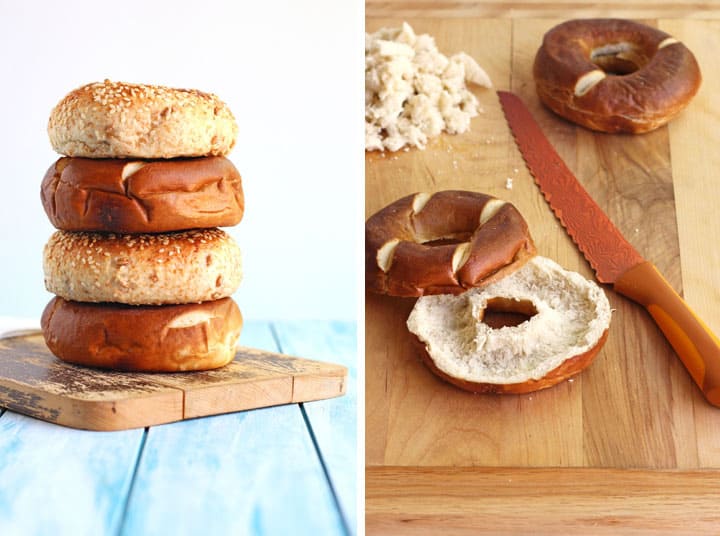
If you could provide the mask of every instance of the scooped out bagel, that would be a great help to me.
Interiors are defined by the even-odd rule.
[[[533,74],[539,98],[546,106],[559,115],[589,129],[612,133],[640,133],[650,131],[664,125],[683,110],[697,92],[701,83],[701,73],[694,55],[684,44],[665,32],[640,23],[621,19],[579,19],[565,22],[554,27],[546,33],[534,61]]]
[[[418,193],[406,196],[387,206],[369,218],[365,226],[366,288],[376,293],[409,297],[436,294],[458,294],[470,288],[484,285],[497,280],[517,269],[535,254],[535,247],[525,221],[513,205],[488,195],[475,192],[450,190],[433,193]]]
[[[611,318],[610,306],[602,289],[579,274],[565,270],[549,258],[536,256],[514,273],[481,289],[473,289],[457,296],[447,295],[426,296],[418,299],[407,321],[408,330],[421,342],[423,359],[433,372],[447,381],[465,390],[481,393],[526,393],[550,387],[580,372],[590,364],[605,341]],[[484,312],[494,307],[507,311],[519,312],[531,317],[516,326],[491,327],[483,321]]]

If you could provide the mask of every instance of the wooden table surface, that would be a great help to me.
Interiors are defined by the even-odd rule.
[[[349,370],[347,395],[336,399],[272,407],[119,432],[90,432],[59,426],[0,409],[0,534],[10,536],[42,535],[239,534],[355,534],[357,522],[357,402],[356,328],[353,323],[300,321],[268,323],[248,321],[240,338],[244,345],[347,365]]]
[[[376,18],[467,17],[500,18],[557,18],[568,19],[586,17],[659,18],[685,18],[710,20],[720,18],[720,0],[713,0],[686,2],[674,0],[636,0],[632,2],[623,2],[619,0],[603,0],[592,2],[583,2],[579,0],[526,0],[517,2],[481,0],[365,0],[365,12],[368,19]]]
[[[707,404],[654,324],[641,308],[605,287],[614,311],[610,337],[593,365],[580,376],[545,392],[507,397],[469,395],[437,380],[420,364],[404,325],[413,301],[366,294],[366,529],[368,534],[506,533],[637,534],[719,533],[720,519],[720,410]],[[367,31],[408,21],[418,33],[431,33],[444,53],[467,51],[488,71],[496,89],[510,89],[522,97],[571,169],[641,254],[652,261],[714,331],[720,334],[720,252],[713,246],[720,241],[719,199],[720,139],[720,14],[716,3],[674,5],[668,2],[636,2],[631,5],[596,3],[590,9],[577,2],[478,3],[474,2],[372,2],[367,2]],[[639,18],[678,37],[696,54],[704,76],[702,88],[687,110],[666,128],[638,137],[595,134],[559,119],[539,105],[529,69],[545,30],[569,18],[596,15]],[[463,188],[487,192],[515,203],[527,219],[540,253],[592,279],[592,271],[550,211],[523,164],[493,91],[476,89],[485,112],[473,120],[470,134],[439,137],[425,150],[366,155],[366,215],[411,192]],[[506,177],[513,178],[513,189],[506,189]]]

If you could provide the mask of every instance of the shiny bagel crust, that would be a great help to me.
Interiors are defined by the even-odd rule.
[[[138,158],[153,159],[208,156],[223,156],[229,153],[236,141],[237,125],[231,111],[217,96],[192,89],[178,89],[155,85],[135,84],[105,80],[85,85],[72,91],[59,102],[51,112],[48,125],[48,134],[54,151],[67,156],[95,158]]]
[[[435,294],[458,294],[470,288],[483,286],[501,278],[522,266],[536,251],[525,220],[513,205],[482,193],[448,190],[431,194],[419,193],[404,197],[385,207],[367,220],[365,230],[366,288],[372,292],[404,297],[412,297]]]
[[[127,371],[166,372],[207,370],[221,367],[233,360],[243,323],[242,315],[235,302],[228,298],[197,304],[152,306],[131,306],[107,303],[93,304],[68,301],[55,296],[46,306],[41,319],[41,325],[46,343],[53,354],[64,361],[85,366]]]
[[[241,221],[244,210],[244,198],[240,174],[230,160],[222,157],[144,161],[139,160],[73,158],[64,157],[56,161],[48,170],[42,182],[41,195],[43,206],[51,222],[56,228],[68,231],[94,231],[124,233],[154,233],[189,229],[233,226]]]
[[[85,302],[109,302],[140,305],[199,303],[230,296],[238,287],[242,278],[241,252],[232,237],[220,229],[203,229],[163,234],[117,234],[56,231],[50,238],[44,249],[44,264],[45,284],[48,291],[69,300]]]
[[[665,124],[683,110],[697,92],[701,83],[701,73],[695,57],[687,47],[666,33],[646,25],[623,19],[579,19],[565,22],[553,28],[546,33],[534,61],[533,74],[539,99],[552,111],[569,120],[590,129],[610,133],[641,133],[653,130]],[[619,68],[628,74],[611,74]]]

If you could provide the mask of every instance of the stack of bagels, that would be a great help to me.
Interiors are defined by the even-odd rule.
[[[241,253],[233,238],[218,227],[235,226],[243,218],[244,204],[241,178],[235,166],[225,157],[236,143],[237,125],[229,108],[214,95],[192,90],[106,81],[89,84],[72,91],[53,108],[47,129],[53,149],[63,156],[50,166],[42,182],[41,199],[50,221],[57,229],[44,248],[45,287],[55,295],[43,312],[41,323],[47,345],[59,359],[86,366],[135,371],[171,371],[204,370],[221,367],[233,359],[242,324],[242,316],[232,297],[242,278]]]
[[[433,193],[418,193],[401,198],[373,215],[366,221],[366,287],[372,292],[401,297],[418,297],[407,322],[408,329],[420,342],[422,359],[435,374],[462,389],[485,393],[526,393],[549,387],[578,373],[590,364],[606,339],[611,317],[608,300],[599,286],[576,273],[565,270],[552,260],[538,255],[525,220],[512,204],[482,193],[450,190]],[[515,325],[492,325],[484,320],[488,312],[519,314],[525,320]]]

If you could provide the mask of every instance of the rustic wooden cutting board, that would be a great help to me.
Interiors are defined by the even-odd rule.
[[[222,368],[210,371],[160,374],[111,372],[72,365],[59,360],[50,353],[40,333],[0,339],[0,406],[53,423],[89,430],[118,430],[148,426],[205,416],[276,405],[312,401],[340,396],[345,394],[347,371],[345,366],[309,360],[245,347],[239,348],[234,361]]]
[[[589,370],[551,389],[526,395],[472,395],[436,379],[420,361],[405,322],[415,300],[366,294],[366,475],[368,531],[401,533],[403,526],[438,530],[428,519],[458,521],[459,525],[443,525],[477,530],[479,524],[468,519],[485,508],[489,520],[503,515],[502,506],[492,507],[502,482],[505,500],[537,501],[547,514],[527,515],[526,520],[554,519],[558,526],[587,528],[591,522],[608,523],[602,500],[613,481],[629,493],[677,483],[699,491],[701,486],[676,470],[720,469],[720,410],[707,404],[665,339],[643,309],[605,287],[614,312],[608,340]],[[497,89],[510,89],[523,98],[551,142],[597,202],[644,257],[652,261],[714,331],[720,334],[720,255],[715,246],[720,238],[720,218],[716,209],[720,194],[718,142],[720,138],[719,71],[720,27],[716,21],[646,21],[680,38],[695,52],[704,74],[704,86],[686,111],[669,126],[642,136],[596,134],[561,120],[542,107],[535,94],[531,65],[544,33],[562,20],[407,19],[418,33],[431,33],[444,53],[468,52],[486,69]],[[488,193],[514,203],[527,219],[539,253],[591,279],[594,273],[553,215],[525,167],[508,128],[494,90],[474,89],[484,109],[467,134],[438,137],[426,149],[366,154],[366,216],[404,195],[419,191],[466,189]],[[546,509],[556,488],[573,484],[583,510]],[[660,527],[678,527],[668,519],[678,513],[661,500],[652,508]],[[401,19],[369,19],[366,31],[400,24]],[[684,500],[666,489],[665,500]],[[715,486],[713,502],[720,497]]]

